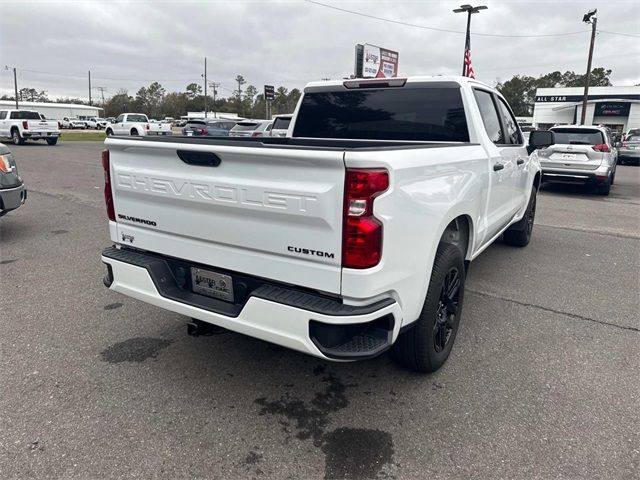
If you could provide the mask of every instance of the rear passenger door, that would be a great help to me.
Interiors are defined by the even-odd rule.
[[[528,171],[528,166],[529,156],[527,152],[523,137],[514,115],[504,99],[499,96],[494,94],[497,103],[501,121],[505,135],[505,142],[501,147],[503,157],[509,157],[509,160],[515,162],[515,170],[512,183],[513,191],[513,196],[515,203],[514,208],[514,212],[520,210],[522,206],[527,204],[529,198]]]
[[[517,159],[519,151],[516,145],[511,144],[503,123],[496,97],[492,92],[478,88],[474,88],[474,94],[483,122],[489,142],[483,142],[486,146],[489,162],[489,185],[488,202],[486,214],[486,240],[490,239],[506,226],[516,213],[520,204],[520,198],[516,193],[516,187],[518,180],[518,170]]]

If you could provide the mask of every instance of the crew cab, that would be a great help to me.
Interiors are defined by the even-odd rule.
[[[123,113],[116,118],[115,122],[107,124],[106,129],[107,136],[116,135],[146,136],[151,135],[172,135],[172,128],[170,124],[150,122],[147,115],[138,113]]]
[[[196,334],[211,324],[326,359],[344,361],[371,358],[389,349],[404,367],[427,373],[439,368],[450,354],[462,313],[467,265],[501,235],[508,245],[527,246],[532,235],[540,170],[536,149],[554,143],[551,132],[532,132],[528,148],[507,101],[493,88],[469,78],[443,76],[316,82],[307,85],[292,118],[289,137],[107,138],[102,158],[105,175],[105,195],[112,246],[101,252],[106,271],[104,282],[109,289],[191,318],[190,332]]]
[[[27,110],[9,110],[0,110],[0,137],[10,138],[15,145],[22,145],[28,140],[45,140],[50,145],[56,145],[60,134],[59,125],[56,120],[44,120],[37,111]]]
[[[87,125],[84,121],[79,119],[76,117],[63,117],[63,119],[59,121],[61,128],[74,129],[86,129]]]

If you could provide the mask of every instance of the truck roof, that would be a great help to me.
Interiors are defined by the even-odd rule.
[[[314,90],[318,89],[320,90],[332,87],[344,87],[349,88],[348,85],[353,85],[353,88],[358,88],[358,85],[367,84],[374,86],[381,83],[386,83],[390,86],[401,86],[413,84],[432,83],[444,82],[451,83],[456,83],[460,85],[467,84],[472,84],[495,90],[495,88],[477,80],[461,76],[452,76],[436,75],[434,76],[416,76],[385,78],[359,78],[310,82],[305,86],[304,91]]]

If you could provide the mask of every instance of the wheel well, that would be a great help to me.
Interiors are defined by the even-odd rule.
[[[19,130],[17,126],[12,126],[10,132],[13,133],[14,131],[18,131],[19,133]]]
[[[135,127],[131,129],[130,134],[133,135],[135,134],[132,132],[136,132],[136,134],[139,133],[137,127],[136,129]]]
[[[534,179],[533,184],[537,191],[538,190],[539,190],[541,183],[541,172],[536,172]]]
[[[440,243],[446,243],[451,244],[460,249],[465,259],[469,258],[469,247],[472,231],[472,223],[469,217],[465,215],[461,215],[449,223],[444,232],[440,240]]]

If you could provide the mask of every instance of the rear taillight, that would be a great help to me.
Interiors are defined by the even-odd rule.
[[[110,172],[110,158],[108,149],[102,152],[102,162],[104,173],[104,194],[105,202],[108,218],[112,221],[116,221],[115,214],[112,192]]]
[[[27,121],[23,121],[22,123],[23,129],[28,129],[28,123]]]
[[[343,227],[343,243],[342,266],[346,268],[364,269],[373,267],[380,262],[382,251],[382,237],[383,227],[379,220],[373,216],[373,207],[374,199],[388,188],[389,184],[388,172],[383,169],[346,169]]]
[[[146,124],[146,130],[150,130],[150,125],[148,124]]]
[[[208,130],[205,128],[200,128],[199,131],[199,133],[203,135],[207,135],[208,134]]]
[[[607,144],[598,144],[598,145],[591,146],[593,150],[601,152],[610,152],[610,150]]]

